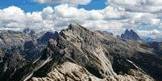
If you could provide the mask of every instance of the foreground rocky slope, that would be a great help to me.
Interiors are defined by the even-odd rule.
[[[4,57],[1,63],[1,69],[0,80],[7,81],[158,81],[162,80],[162,60],[153,52],[151,48],[149,48],[143,44],[135,41],[123,41],[117,38],[112,35],[102,32],[97,31],[95,32],[90,31],[79,25],[75,24],[71,25],[67,29],[63,30],[58,34],[54,34],[48,33],[44,35],[46,36],[51,36],[47,39],[40,39],[45,37],[43,37],[37,39],[37,41],[42,40],[44,44],[48,40],[48,45],[39,53],[39,57],[32,61],[27,61],[27,59],[21,60],[15,60],[19,62],[14,68],[10,65],[9,69],[6,69],[6,67],[11,60],[4,61]],[[16,55],[14,53],[13,57]]]

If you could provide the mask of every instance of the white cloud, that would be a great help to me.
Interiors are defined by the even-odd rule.
[[[102,20],[104,17],[104,15],[101,11],[93,10],[88,12],[87,13],[88,16],[89,14],[88,19],[91,20]]]
[[[42,23],[45,21],[42,17],[43,17],[42,14],[44,12],[36,12],[30,13],[26,13],[21,9],[15,6],[10,6],[10,7],[0,10],[0,21],[1,25],[0,23],[1,31],[2,29],[11,30],[21,30],[28,27],[29,28],[36,29],[42,27],[42,28],[46,26]]]
[[[160,38],[161,40],[161,35],[162,35],[161,31],[156,29],[152,29],[154,30],[140,30],[136,31],[138,32],[140,36],[144,37],[148,37],[149,34],[149,38],[150,37],[154,39],[156,39]]]
[[[26,18],[22,17],[25,15],[23,11],[21,9],[14,6],[12,6],[3,10],[0,10],[0,19],[4,19],[2,20],[6,21],[10,20],[15,21],[19,21],[20,22]]]
[[[78,8],[72,7],[67,6],[69,5],[60,5],[56,7],[55,8],[55,12],[58,16],[66,18],[76,17],[79,13],[80,12],[76,9]]]
[[[58,18],[57,19],[57,23],[59,20],[59,24],[57,24],[57,26],[61,25],[62,26],[67,26],[68,24],[73,22],[77,22],[86,27],[90,29],[97,30],[108,30],[108,29],[112,31],[119,31],[122,30],[122,26],[125,24],[121,23],[124,21],[116,20],[112,20],[115,19],[119,19],[123,16],[123,12],[122,14],[117,11],[117,9],[112,8],[108,7],[102,10],[93,10],[89,11],[84,9],[78,9],[74,7],[71,7],[67,5],[58,5],[60,6],[56,6],[54,10],[55,10],[55,13]],[[57,28],[59,28],[58,26]],[[116,33],[118,32],[114,32]],[[64,23],[61,23],[62,22]]]
[[[62,5],[59,5],[53,8],[51,7],[47,7],[42,10],[43,11],[38,12],[26,13],[21,9],[17,7],[13,6],[0,10],[0,24],[1,22],[0,27],[4,29],[8,29],[15,30],[15,27],[17,30],[21,30],[27,27],[30,28],[40,30],[59,30],[63,28],[68,26],[70,23],[77,22],[89,28],[98,29],[105,30],[103,29],[120,30],[120,26],[121,28],[123,24],[119,21],[118,20],[110,21],[108,20],[111,19],[120,18],[120,15],[122,14],[117,13],[117,10],[110,8],[109,7],[102,10],[93,10],[89,11],[84,9],[77,9],[76,7],[72,7],[65,4]],[[114,24],[116,27],[115,29],[113,26]]]
[[[160,0],[108,0],[108,2],[109,2],[111,6],[124,8],[125,9],[128,11],[135,12],[160,12],[162,9],[162,1]]]
[[[160,20],[157,16],[157,15],[149,13],[131,13],[131,15],[130,20],[134,21],[134,24],[141,23],[150,24],[154,25],[155,23],[155,25],[160,23]]]
[[[159,35],[162,35],[162,30],[161,13],[157,13],[153,11],[158,11],[159,9],[155,10],[157,9],[152,8],[152,11],[150,7],[158,7],[160,8],[161,1],[157,2],[153,2],[153,0],[149,0],[150,2],[147,1],[142,3],[140,2],[145,0],[110,0],[110,5],[103,9],[99,10],[91,10],[79,9],[76,7],[65,4],[67,2],[60,2],[65,0],[63,0],[57,1],[61,4],[54,7],[47,7],[42,10],[43,11],[28,13],[30,12],[25,12],[21,9],[17,7],[13,6],[4,9],[0,9],[0,29],[3,30],[3,29],[8,30],[21,30],[28,27],[29,28],[34,29],[38,31],[45,31],[58,30],[58,31],[66,27],[71,23],[76,22],[90,29],[95,30],[104,30],[112,32],[116,34],[121,34],[125,29],[130,28],[136,30],[140,35],[144,36],[159,37]],[[49,1],[43,0],[39,1],[42,3],[46,3]],[[144,4],[143,6],[139,4]],[[78,3],[81,4],[81,3],[82,2]],[[85,1],[86,5],[88,2],[86,3]],[[55,0],[50,0],[53,1]],[[144,10],[141,9],[146,9]]]
[[[119,19],[123,18],[125,14],[126,14],[124,10],[117,8],[111,7],[113,6],[109,6],[107,7],[103,10],[103,14],[106,16],[104,18],[109,20],[110,19]]]
[[[53,19],[54,15],[53,16],[54,11],[52,7],[47,7],[43,9],[41,14],[43,19]]]

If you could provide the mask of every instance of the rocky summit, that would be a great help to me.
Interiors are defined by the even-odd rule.
[[[1,39],[2,49],[0,52],[1,53],[0,70],[0,81],[162,81],[162,61],[161,57],[153,49],[141,42],[133,41],[124,41],[121,39],[110,34],[99,31],[91,31],[78,24],[71,24],[68,28],[61,31],[59,33],[55,32],[56,33],[48,32],[40,37],[35,37],[28,35],[26,40],[26,34],[21,33],[17,34],[14,33],[10,34],[8,32],[6,36],[2,35],[0,39]],[[16,46],[20,47],[16,49],[7,49],[12,46]],[[16,41],[20,39],[24,41]],[[12,39],[9,37],[13,37]]]
[[[139,37],[139,36],[134,30],[130,29],[131,30],[126,29],[124,33],[124,34],[121,35],[121,38],[128,40],[133,40],[138,41],[142,39]]]

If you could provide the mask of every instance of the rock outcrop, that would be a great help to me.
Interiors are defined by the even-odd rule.
[[[128,29],[124,32],[125,33],[121,35],[121,38],[128,40],[135,40],[136,41],[141,40],[141,39],[138,34],[134,31],[132,30],[128,30]]]

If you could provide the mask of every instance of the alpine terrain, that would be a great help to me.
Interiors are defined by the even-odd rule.
[[[0,36],[0,81],[162,81],[162,61],[161,56],[159,50],[158,51],[153,48],[148,44],[144,42],[139,42],[140,38],[133,30],[128,30],[123,34],[122,34],[121,38],[116,37],[111,34],[105,32],[99,31],[91,31],[78,24],[70,24],[67,28],[59,32],[45,32],[44,34],[40,34],[36,33],[32,30],[26,28],[23,32],[5,31],[1,31]],[[126,41],[122,39],[128,40]]]

